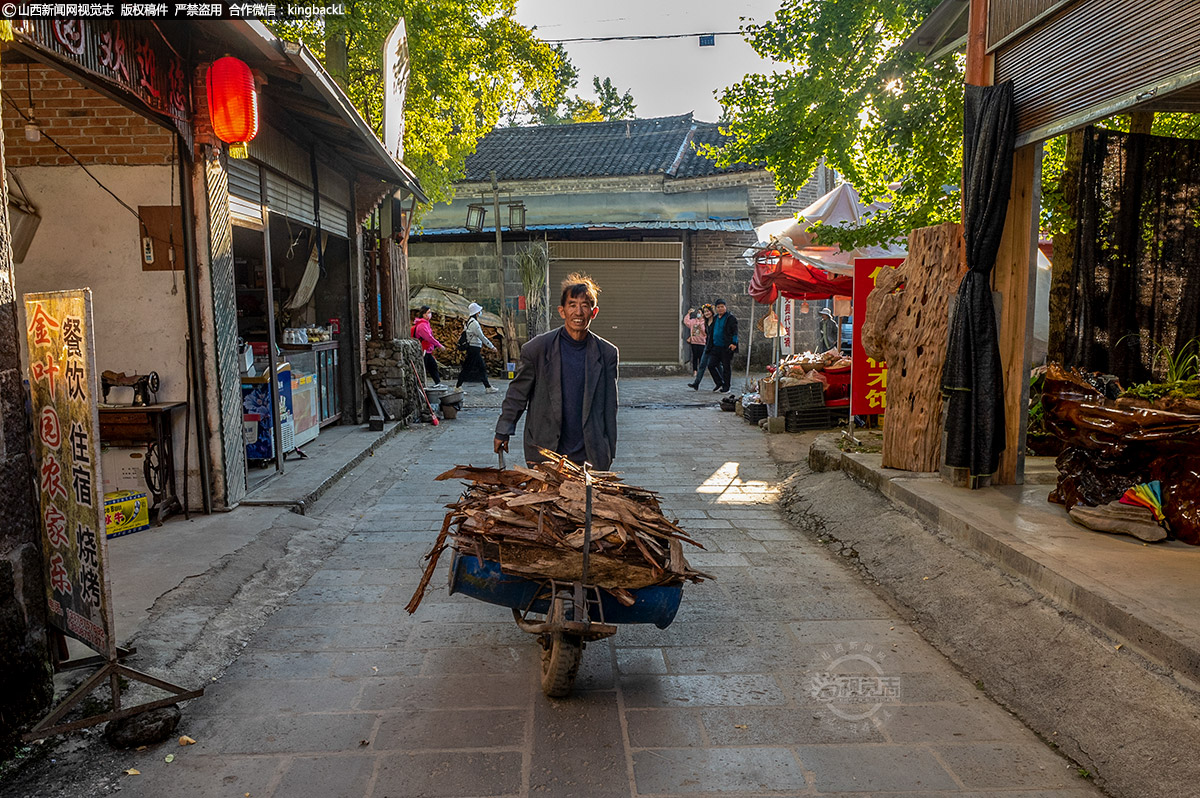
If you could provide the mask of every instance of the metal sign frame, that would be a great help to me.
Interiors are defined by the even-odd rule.
[[[87,288],[65,291],[25,294],[26,344],[29,355],[29,381],[35,431],[34,442],[41,514],[41,539],[46,575],[47,614],[53,627],[98,651],[102,666],[22,737],[28,741],[117,719],[203,695],[203,689],[190,691],[122,665],[118,660],[125,653],[116,646],[110,585],[106,574],[107,546],[101,490],[98,405],[95,400],[96,374],[91,290]],[[64,724],[57,723],[70,709],[107,679],[112,693],[112,710]],[[121,708],[121,676],[165,690],[173,696],[133,707]]]

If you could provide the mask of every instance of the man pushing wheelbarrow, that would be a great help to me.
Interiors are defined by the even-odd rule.
[[[682,552],[682,542],[699,545],[662,513],[655,493],[623,484],[609,469],[616,450],[617,348],[588,330],[597,313],[598,286],[588,277],[574,273],[563,282],[559,310],[564,326],[533,338],[522,349],[517,373],[509,387],[495,432],[494,449],[500,457],[500,469],[457,466],[437,479],[466,478],[472,483],[446,516],[421,582],[407,609],[415,611],[434,572],[440,553],[454,541],[449,590],[511,608],[519,627],[539,637],[542,647],[542,691],[561,698],[570,692],[586,642],[610,637],[621,623],[652,623],[664,629],[676,615],[684,580],[698,581],[706,576],[690,568]],[[504,453],[522,415],[526,414],[524,441],[525,465],[505,470]]]
[[[616,428],[618,351],[614,345],[590,331],[590,324],[599,312],[598,303],[599,288],[591,278],[580,274],[571,274],[563,282],[558,311],[564,322],[562,327],[537,336],[522,347],[517,372],[508,388],[496,428],[494,446],[496,453],[508,452],[509,441],[522,415],[527,413],[524,437],[525,460],[530,463],[541,460],[540,449],[560,453],[579,466],[586,462],[596,469],[608,470],[615,456],[617,439]]]

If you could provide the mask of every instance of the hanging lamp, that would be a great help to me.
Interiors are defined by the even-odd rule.
[[[230,56],[225,56],[213,62],[207,72],[207,96],[209,113],[214,133],[222,141],[228,144],[230,157],[247,158],[247,143],[255,137],[258,131],[258,118],[257,97],[251,70],[245,62]]]

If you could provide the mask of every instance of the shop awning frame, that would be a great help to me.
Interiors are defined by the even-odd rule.
[[[294,79],[290,82],[283,79],[268,82],[265,91],[271,100],[299,122],[327,147],[361,172],[401,187],[422,202],[430,202],[414,173],[388,153],[382,142],[359,113],[345,92],[333,79],[307,47],[299,43],[280,39],[260,22],[253,20],[225,20],[224,24],[229,31],[245,41],[261,57],[266,57],[275,69],[286,73]]]

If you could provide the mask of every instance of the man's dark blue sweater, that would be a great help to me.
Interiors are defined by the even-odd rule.
[[[587,457],[584,441],[584,431],[582,414],[585,387],[587,339],[576,341],[564,329],[560,329],[559,342],[561,361],[562,426],[558,451],[573,462],[582,464]]]

